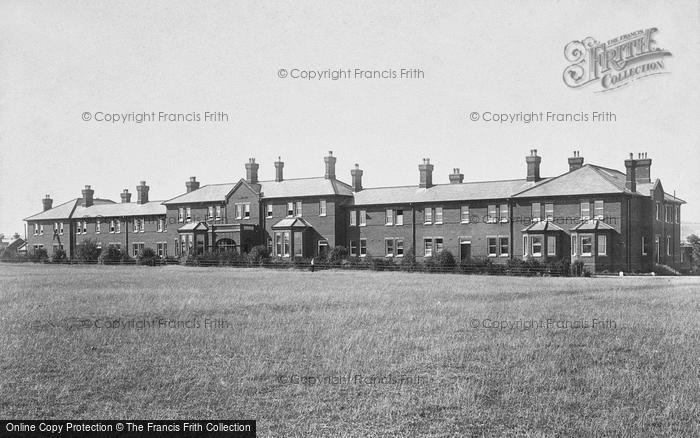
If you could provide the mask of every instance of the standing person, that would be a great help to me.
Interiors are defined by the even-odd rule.
[[[311,270],[312,274],[314,272],[315,264],[315,259],[316,258],[312,257],[311,262]]]

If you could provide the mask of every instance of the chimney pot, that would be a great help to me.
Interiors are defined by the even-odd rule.
[[[200,188],[200,182],[196,181],[196,177],[192,175],[186,183],[186,187],[187,193],[196,190]]]
[[[255,163],[255,158],[249,158],[249,162],[245,164],[246,172],[246,181],[250,184],[258,184],[258,174],[259,164]]]
[[[537,149],[531,149],[531,155],[526,157],[527,171],[527,176],[526,180],[530,182],[536,182],[541,179],[540,174],[540,169],[541,157],[537,155]]]
[[[329,151],[328,156],[324,157],[325,167],[325,179],[335,179],[336,177],[335,171],[336,157],[332,156],[332,151]]]
[[[144,204],[149,202],[149,197],[148,195],[150,187],[146,185],[146,181],[142,181],[139,183],[141,184],[136,187],[137,189],[137,203],[140,204]]]
[[[85,207],[89,207],[93,205],[94,201],[94,190],[90,188],[92,187],[89,185],[85,185],[85,187],[82,191],[83,204]]]
[[[580,151],[574,151],[573,156],[568,159],[569,169],[570,172],[574,170],[576,170],[582,167],[584,162],[584,158],[580,156]]]
[[[43,211],[51,210],[53,201],[52,198],[50,198],[49,194],[46,194],[45,198],[42,199],[43,209]]]
[[[419,170],[420,176],[419,187],[424,188],[429,188],[433,186],[432,178],[432,174],[434,167],[430,162],[428,158],[423,158],[423,164],[419,164]]]
[[[362,190],[362,179],[363,171],[359,168],[359,164],[356,163],[354,168],[350,170],[352,171],[351,172],[353,191],[358,192]]]
[[[463,183],[464,177],[465,176],[461,173],[459,168],[453,168],[453,173],[449,175],[450,184],[459,184]]]
[[[279,182],[283,181],[283,174],[284,162],[281,161],[281,156],[278,156],[278,160],[274,164],[276,173],[275,182]]]
[[[121,194],[120,193],[122,203],[130,203],[131,199],[131,193],[128,192],[128,189],[125,188]]]

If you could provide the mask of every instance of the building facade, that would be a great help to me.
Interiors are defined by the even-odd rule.
[[[29,250],[62,248],[73,258],[75,245],[86,239],[123,248],[133,256],[149,246],[161,256],[184,257],[206,251],[250,251],[255,245],[265,245],[274,257],[323,257],[333,246],[345,246],[353,257],[382,257],[399,262],[410,250],[420,261],[447,249],[460,260],[480,258],[503,264],[514,258],[543,260],[580,260],[592,271],[649,271],[657,264],[681,267],[680,206],[686,202],[665,192],[659,179],[651,180],[651,160],[644,153],[624,160],[625,172],[585,163],[577,151],[568,161],[568,171],[556,177],[540,177],[541,157],[533,149],[525,159],[524,178],[481,182],[466,182],[458,169],[453,169],[448,184],[433,184],[434,165],[426,158],[418,165],[418,185],[371,188],[362,187],[363,172],[357,164],[350,172],[351,185],[337,179],[333,152],[324,157],[324,176],[285,180],[281,158],[275,162],[275,180],[260,181],[258,177],[259,164],[252,157],[245,165],[246,176],[235,183],[201,185],[193,176],[185,184],[186,192],[166,201],[149,201],[145,181],[137,186],[138,202],[131,203],[131,194],[125,189],[119,202],[94,198],[92,188],[86,185],[81,197],[54,207],[48,194],[43,200],[44,211],[25,219],[28,225],[27,240]]]

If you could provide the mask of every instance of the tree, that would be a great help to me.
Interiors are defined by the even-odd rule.
[[[700,267],[700,237],[695,234],[691,234],[691,235],[687,237],[687,242],[691,244],[693,248],[692,253],[693,260],[693,264],[696,269]]]
[[[76,255],[77,259],[83,262],[96,262],[99,257],[101,252],[97,245],[95,241],[91,239],[88,239],[76,245]]]

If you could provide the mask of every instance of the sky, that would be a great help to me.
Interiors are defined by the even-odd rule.
[[[83,186],[92,185],[96,197],[118,200],[124,187],[135,193],[140,180],[148,182],[151,200],[172,198],[185,191],[185,181],[194,175],[202,184],[232,182],[245,176],[244,163],[253,156],[260,165],[260,179],[274,179],[274,160],[282,156],[286,179],[322,175],[328,150],[337,157],[337,177],[350,183],[350,169],[359,162],[365,187],[418,184],[418,164],[426,157],[435,165],[434,182],[446,183],[453,168],[460,168],[467,181],[514,179],[526,176],[525,157],[534,148],[542,158],[542,176],[563,174],[573,150],[579,150],[586,162],[623,170],[628,153],[646,152],[652,160],[652,178],[660,178],[666,190],[689,202],[683,208],[683,221],[700,222],[699,124],[700,98],[696,80],[700,65],[700,5],[695,1],[660,2],[656,1],[487,1],[234,2],[4,1],[0,4],[0,234],[24,233],[24,218],[41,211],[41,199],[48,193],[58,204],[80,196]],[[568,63],[563,50],[569,42],[590,37],[602,42],[647,28],[655,28],[654,41],[672,55],[663,58],[663,74],[645,77],[613,91],[601,92],[598,84],[569,89],[561,78]],[[613,121],[504,123],[483,120],[487,113],[551,113],[571,114],[614,113]],[[420,70],[414,78],[349,77],[336,80],[300,77],[311,71],[394,71],[399,77],[401,69]],[[136,113],[197,115],[200,121],[134,121]],[[228,121],[204,121],[205,112],[226,113]],[[110,122],[110,114],[124,114],[132,120]]]

